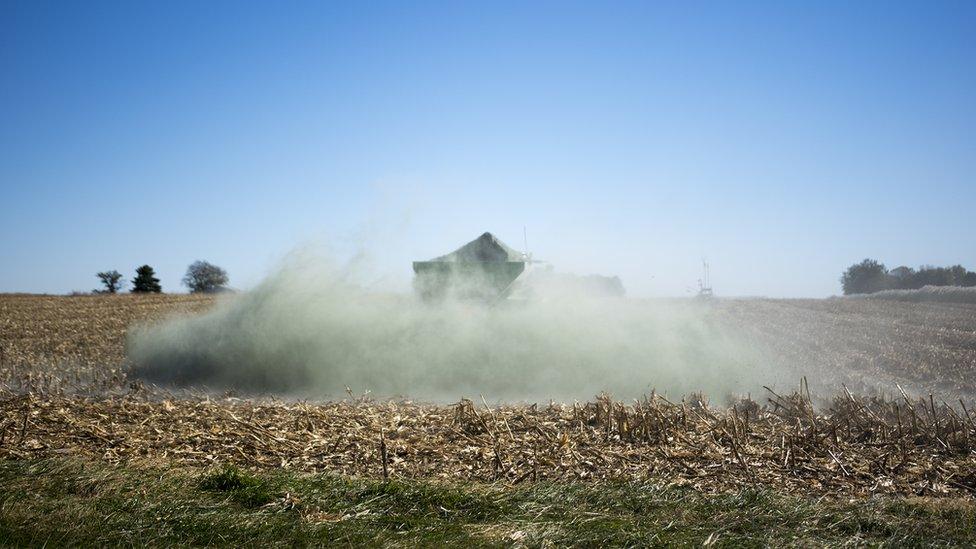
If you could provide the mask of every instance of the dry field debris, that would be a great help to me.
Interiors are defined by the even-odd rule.
[[[698,400],[672,402],[658,395],[628,404],[603,396],[586,404],[537,406],[488,406],[465,399],[450,407],[401,401],[375,402],[361,399],[319,404],[204,398],[157,399],[159,395],[135,390],[129,394],[107,398],[24,395],[5,397],[0,404],[0,456],[7,459],[77,454],[114,462],[167,462],[197,466],[227,463],[263,469],[284,468],[355,475],[512,482],[545,479],[655,479],[708,492],[759,486],[808,493],[844,495],[894,494],[971,496],[976,493],[976,423],[968,410],[962,413],[933,399],[892,401],[861,399],[849,394],[839,397],[826,413],[815,413],[806,394],[770,395],[766,406],[747,400],[721,413]]]
[[[226,462],[253,469],[286,469],[376,477],[457,479],[517,484],[536,480],[645,479],[711,492],[760,487],[797,493],[845,496],[880,494],[975,497],[976,485],[976,416],[964,400],[945,402],[935,396],[860,397],[845,390],[825,406],[814,408],[807,383],[791,394],[768,393],[724,408],[710,406],[701,395],[674,401],[658,395],[623,403],[603,394],[590,403],[490,406],[484,401],[463,399],[453,405],[359,399],[317,403],[186,394],[178,396],[128,380],[122,368],[124,333],[129,322],[157,319],[172,312],[202,310],[213,301],[184,296],[65,298],[1,296],[0,311],[4,357],[0,367],[0,459],[28,459],[72,454],[114,463],[168,463],[198,467]],[[918,326],[928,337],[959,341],[975,322],[933,334]],[[755,302],[720,314],[750,316],[775,302]],[[948,370],[950,378],[967,365],[946,361],[925,366]],[[91,374],[100,367],[115,372],[109,377]],[[806,320],[814,325],[844,320]],[[862,300],[870,308],[889,304]],[[941,317],[957,323],[956,312]],[[78,389],[94,382],[98,390]],[[804,344],[803,351],[815,351],[818,347]],[[803,305],[805,312],[820,306]]]

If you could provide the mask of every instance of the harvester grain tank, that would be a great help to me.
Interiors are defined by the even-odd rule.
[[[525,270],[527,264],[531,261],[527,254],[510,248],[491,233],[487,232],[451,253],[425,261],[419,261],[412,263],[415,274],[414,287],[421,297],[427,300],[441,299],[448,296],[464,299],[492,301],[505,298],[511,290],[515,281]]]

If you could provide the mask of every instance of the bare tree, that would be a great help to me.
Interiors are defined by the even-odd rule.
[[[198,260],[189,266],[185,275],[182,280],[183,284],[187,286],[193,293],[206,293],[224,291],[229,279],[225,270],[217,266],[205,261]]]
[[[97,293],[104,293],[115,294],[121,289],[124,282],[122,281],[123,275],[116,270],[110,270],[112,271],[99,272],[96,276],[100,279],[101,283],[105,286],[105,290],[96,290]]]

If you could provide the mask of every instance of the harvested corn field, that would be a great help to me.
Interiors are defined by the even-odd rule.
[[[655,480],[670,486],[688,486],[705,493],[762,486],[792,493],[835,496],[900,495],[969,497],[976,492],[976,467],[973,459],[976,425],[970,416],[930,400],[884,402],[839,396],[829,410],[816,414],[805,397],[772,395],[765,406],[746,400],[725,411],[710,409],[698,400],[673,402],[658,396],[628,404],[603,397],[587,404],[491,407],[465,399],[452,406],[354,400],[321,404],[243,401],[235,398],[166,398],[135,392],[123,396],[93,399],[28,396],[6,398],[2,405],[2,457],[21,459],[70,454],[117,463],[157,465],[161,463],[204,467],[222,464],[269,470],[280,468],[371,477],[518,483],[545,480]]]
[[[331,543],[409,545],[682,544],[821,544],[826,543],[969,544],[976,512],[976,421],[972,404],[973,306],[852,300],[721,300],[693,305],[703,319],[750,343],[793,387],[773,386],[745,395],[665,394],[653,391],[633,400],[598,393],[586,402],[561,399],[530,404],[459,394],[452,401],[414,401],[407,398],[375,398],[355,392],[329,398],[155,385],[135,374],[126,354],[132,329],[199,317],[225,306],[210,297],[154,296],[46,297],[0,296],[0,480],[11,489],[0,505],[0,539],[14,543],[145,544],[160,543],[301,545]]]
[[[972,305],[923,304],[858,300],[740,300],[716,302],[709,314],[739,329],[776,355],[798,382],[812,379],[835,392],[818,392],[806,382],[793,391],[770,387],[748,397],[648,394],[638,400],[618,401],[605,394],[588,403],[566,402],[492,405],[476,396],[442,404],[424,404],[404,399],[374,400],[353,395],[327,402],[268,396],[236,397],[231,393],[157,387],[130,376],[125,361],[125,332],[132,324],[158,322],[174,314],[202,313],[214,304],[213,299],[182,296],[52,297],[6,296],[2,298],[3,399],[0,409],[0,451],[6,460],[77,454],[114,463],[168,463],[192,466],[232,463],[247,467],[391,477],[430,478],[516,483],[545,479],[655,479],[708,492],[757,485],[829,495],[904,494],[970,497],[976,490],[976,425],[966,395],[971,394],[976,320]],[[948,387],[949,392],[919,393],[918,387]],[[847,390],[856,381],[870,393]]]
[[[795,300],[735,299],[700,304],[678,300],[636,300],[610,311],[653,310],[682,317],[681,331],[657,319],[632,329],[632,337],[609,341],[596,350],[633,347],[632,338],[647,328],[645,339],[668,341],[637,350],[661,352],[664,357],[647,356],[647,371],[608,367],[587,377],[566,377],[575,370],[588,368],[586,364],[555,363],[567,353],[552,343],[563,341],[543,331],[524,344],[554,352],[553,363],[533,379],[539,401],[586,399],[610,388],[609,380],[637,391],[635,395],[614,395],[629,400],[657,391],[673,398],[700,391],[718,375],[737,378],[734,392],[761,398],[766,385],[782,393],[792,392],[802,377],[809,382],[815,402],[825,402],[846,388],[856,394],[901,398],[901,389],[918,396],[935,395],[949,402],[972,399],[976,390],[976,305],[965,303],[920,303],[857,299]],[[249,332],[230,322],[223,331],[212,329],[212,318],[241,320],[232,300],[245,301],[248,296],[226,298],[227,306],[214,308],[215,297],[194,295],[50,296],[0,295],[0,382],[6,390],[78,392],[123,387],[135,380],[126,359],[127,333],[138,327],[171,326],[183,329],[175,333],[232,353],[222,389],[239,390],[250,380],[233,371],[254,363],[264,377],[280,377],[295,358],[314,371],[315,361],[326,362],[330,351],[353,363],[358,357],[346,348],[333,348],[318,343],[335,341],[336,320],[310,317],[308,309],[329,309],[331,301],[311,302],[305,294],[284,310],[257,309],[254,313],[271,319],[249,319]],[[477,362],[458,376],[459,366],[448,363],[451,371],[425,371],[444,379],[449,390],[439,400],[447,403],[484,394],[490,402],[522,400],[509,386],[525,382],[526,361],[506,369],[497,356],[470,357],[453,354],[447,358],[496,360],[491,370]],[[418,361],[417,347],[404,344],[404,339],[430,337],[448,341],[451,325],[434,325],[433,335],[405,330],[393,338],[390,327],[381,327],[387,353],[403,362]],[[324,372],[338,379],[329,390],[298,395],[313,400],[344,397],[348,386],[357,394],[376,389],[350,373],[333,369]],[[528,323],[537,319],[516,309],[520,322],[489,336],[525,340]],[[416,376],[398,395],[415,398],[429,381]],[[727,391],[706,391],[711,402],[722,406],[738,398]],[[568,326],[576,338],[601,336],[598,328]],[[306,324],[293,333],[281,327],[290,315]],[[589,391],[568,396],[557,390],[577,382]],[[392,316],[390,308],[354,322],[362,324]],[[468,395],[458,389],[466,378],[480,381]],[[396,374],[398,363],[380,368],[380,378]],[[649,331],[662,326],[673,329],[666,339]],[[482,344],[482,339],[468,336],[455,346]],[[676,391],[666,383],[679,378],[684,390]],[[211,385],[216,379],[200,378],[198,387]],[[360,337],[365,330],[355,326],[349,337]],[[717,369],[708,367],[711,360],[728,362]],[[273,338],[289,337],[290,346],[278,344]],[[497,378],[506,374],[516,379],[511,384]],[[635,361],[633,348],[621,358]],[[547,357],[538,354],[527,357],[537,362]],[[724,346],[713,344],[721,336]],[[150,339],[158,333],[147,329]]]
[[[51,296],[22,294],[0,294],[0,359],[4,364],[48,366],[70,364],[88,367],[121,365],[125,357],[125,336],[128,329],[141,323],[157,322],[171,315],[203,311],[214,303],[214,296],[195,294],[184,295],[163,294]]]
[[[776,370],[793,372],[795,377],[806,375],[817,392],[831,393],[840,390],[842,384],[856,392],[871,393],[881,389],[894,396],[899,396],[898,386],[920,395],[940,394],[951,401],[974,398],[976,390],[976,303],[914,303],[890,300],[853,298],[781,300],[751,299],[718,301],[715,314],[744,334],[754,346],[761,348]]]
[[[46,296],[19,294],[0,295],[0,383],[7,389],[14,387],[45,392],[52,390],[70,389],[90,391],[124,386],[125,341],[128,330],[141,324],[161,321],[171,315],[199,312],[211,306],[215,300],[212,296],[144,294],[140,295],[80,296]]]

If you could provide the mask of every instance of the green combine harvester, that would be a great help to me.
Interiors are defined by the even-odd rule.
[[[492,302],[506,298],[511,291],[516,280],[524,271],[531,260],[528,254],[512,249],[487,231],[476,239],[448,254],[426,261],[419,261],[412,263],[415,274],[414,288],[424,300],[439,300],[448,297]]]

